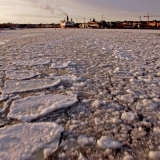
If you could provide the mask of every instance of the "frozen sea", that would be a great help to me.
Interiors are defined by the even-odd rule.
[[[5,160],[69,160],[69,159],[86,160],[156,160],[160,160],[160,30],[131,30],[105,29],[101,30],[81,29],[21,29],[23,30],[1,31],[0,36],[0,159]]]

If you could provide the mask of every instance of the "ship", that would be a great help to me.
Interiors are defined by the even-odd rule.
[[[67,14],[67,20],[65,20],[65,19],[60,21],[60,24],[61,28],[70,28],[74,27],[75,24],[73,20],[71,19],[69,22],[69,18]]]

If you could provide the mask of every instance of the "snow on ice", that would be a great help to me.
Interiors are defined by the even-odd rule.
[[[13,102],[10,108],[10,111],[8,115],[8,118],[17,119],[23,121],[30,121],[37,118],[41,116],[43,116],[51,112],[59,109],[68,107],[76,103],[77,102],[77,98],[72,96],[62,95],[46,95],[42,96],[36,96],[28,97],[23,99],[17,100]]]
[[[64,131],[63,127],[60,126],[55,123],[51,123],[47,122],[45,123],[40,123],[26,124],[28,123],[14,125],[12,126],[7,126],[3,128],[0,128],[0,157],[4,160],[19,160],[32,159],[36,159],[36,155],[34,155],[34,153],[44,149],[46,148],[50,148],[53,150],[58,146],[60,137],[62,132]]]

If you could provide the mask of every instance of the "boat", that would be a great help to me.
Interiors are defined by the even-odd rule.
[[[70,28],[74,27],[74,23],[75,24],[71,18],[71,21],[69,21],[69,17],[67,15],[67,20],[65,20],[65,19],[60,21],[60,24],[61,28]]]

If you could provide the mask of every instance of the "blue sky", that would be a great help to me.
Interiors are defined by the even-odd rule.
[[[139,16],[142,16],[142,20],[147,20],[143,16],[148,14],[153,15],[160,15],[160,0],[0,0],[0,23],[4,23],[8,22],[17,23],[58,23],[60,20],[65,18],[65,12],[76,22],[84,22],[84,16],[86,21],[89,21],[89,19],[94,17],[97,20],[101,20],[103,14],[106,21],[127,20],[139,20]],[[160,20],[160,17],[154,17],[150,18]]]

